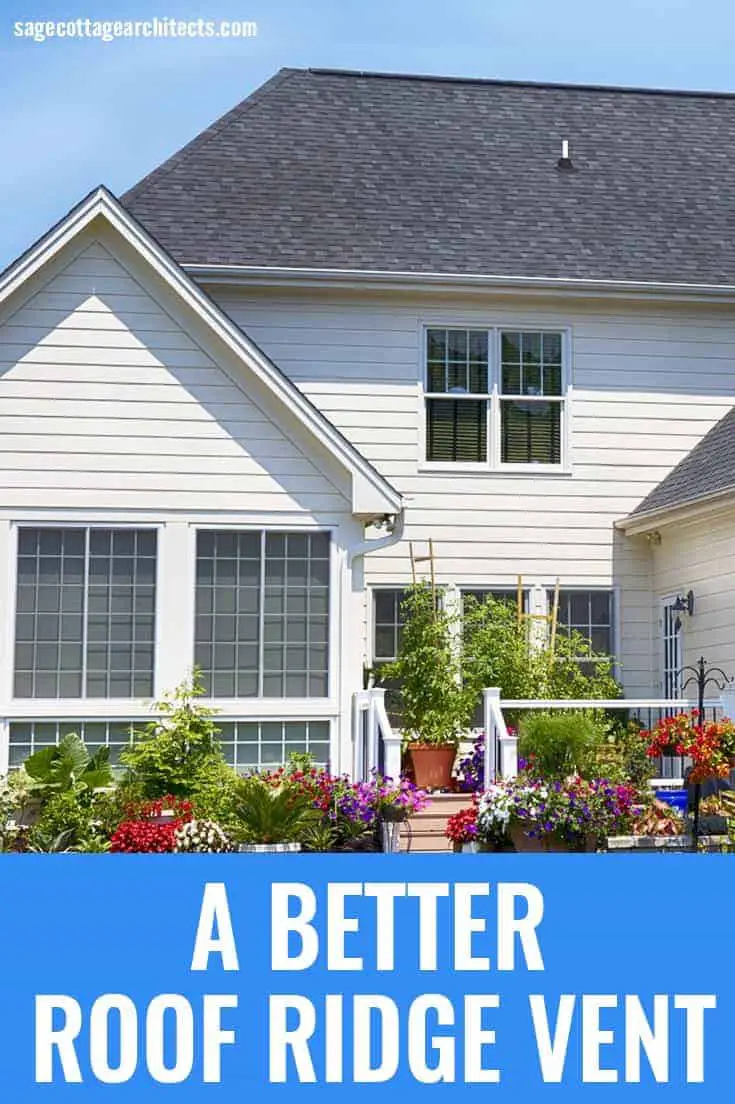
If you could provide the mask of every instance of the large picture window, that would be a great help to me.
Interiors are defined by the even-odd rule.
[[[566,414],[566,377],[563,334],[558,331],[525,331],[428,328],[427,332],[425,385],[426,439],[426,460],[436,463],[460,463],[502,467],[522,465],[557,466],[564,462],[564,421]]]
[[[18,698],[144,698],[153,696],[157,533],[153,530],[90,528],[24,528],[19,528],[16,597],[14,695]]]
[[[328,697],[330,535],[319,533],[201,530],[197,536],[197,556],[195,662],[200,667],[207,690],[213,697]]]

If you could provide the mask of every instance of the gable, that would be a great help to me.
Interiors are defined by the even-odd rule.
[[[320,469],[262,406],[255,401],[161,305],[141,281],[97,239],[84,247],[0,326],[0,482],[5,506],[32,506],[299,513],[317,517],[350,511],[348,474],[332,463]]]
[[[181,332],[189,337],[205,359],[184,367],[211,368],[213,364],[258,410],[328,481],[346,493],[351,513],[365,521],[402,512],[401,496],[218,307],[138,225],[102,187],[84,200],[0,276],[0,317],[7,321],[53,280],[59,280],[57,293],[65,297],[62,311],[80,311],[90,297],[99,299],[155,358],[154,338],[142,339],[140,325],[124,314],[142,290],[164,313],[177,321]],[[6,367],[54,355],[35,351],[35,344],[59,346],[43,333],[27,347],[10,345]],[[199,405],[206,409],[209,420],[228,426],[228,419],[247,408],[239,394],[238,403],[224,402],[221,411],[211,395]],[[157,418],[173,411],[153,406],[146,409]],[[83,256],[93,243],[108,254]],[[126,355],[135,357],[140,349],[115,354],[127,364]],[[82,351],[80,369],[100,367],[86,360]],[[174,365],[170,356],[166,362],[144,364],[148,368]],[[133,409],[120,404],[115,409],[132,418]],[[123,296],[119,314],[110,297]],[[60,330],[65,314],[49,324]],[[103,418],[111,412],[101,408],[93,417]],[[74,352],[55,357],[63,363],[65,356],[77,357]],[[110,364],[109,355],[101,354],[102,364]],[[288,493],[299,491],[296,484],[291,484]],[[346,476],[349,491],[341,489]],[[233,439],[243,442],[236,429]],[[117,405],[127,401],[118,396]]]

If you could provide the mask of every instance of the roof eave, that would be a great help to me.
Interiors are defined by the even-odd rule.
[[[615,522],[615,528],[629,536],[643,535],[664,526],[687,521],[709,514],[720,508],[735,504],[735,485],[685,502],[646,511],[635,512]]]
[[[396,271],[373,269],[351,269],[284,266],[211,264],[183,261],[180,266],[197,281],[205,284],[305,286],[356,288],[372,287],[390,290],[413,290],[430,287],[439,290],[463,290],[492,288],[500,292],[513,293],[519,290],[536,291],[545,294],[574,292],[589,295],[649,296],[658,298],[718,300],[735,303],[735,284],[698,284],[682,282],[601,279],[540,276],[516,276],[501,274]]]

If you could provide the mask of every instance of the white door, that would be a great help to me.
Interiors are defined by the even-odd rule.
[[[661,599],[661,615],[660,620],[663,655],[663,696],[669,700],[681,697],[681,673],[683,662],[682,615],[673,608],[677,596],[669,596]]]

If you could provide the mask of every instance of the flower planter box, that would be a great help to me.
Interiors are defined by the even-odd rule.
[[[241,844],[238,849],[240,853],[268,854],[275,853],[283,853],[292,854],[301,852],[302,846],[300,842],[292,842],[288,843],[256,844]]]
[[[555,833],[543,834],[539,836],[529,836],[520,825],[512,825],[509,830],[509,836],[517,852],[547,853],[552,852],[587,852],[596,850],[594,837],[589,837],[581,841],[571,842]]]

